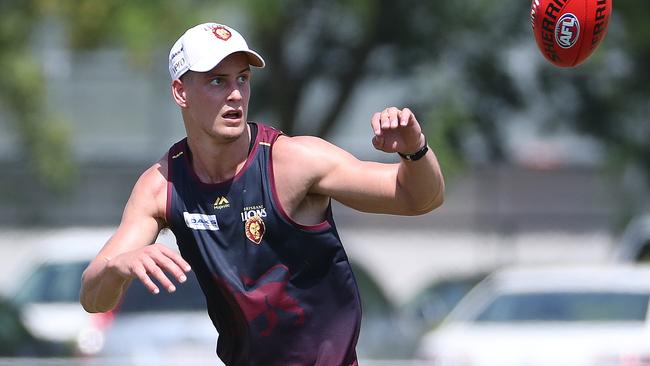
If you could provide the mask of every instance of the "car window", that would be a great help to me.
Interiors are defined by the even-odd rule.
[[[202,291],[194,274],[189,272],[186,283],[180,284],[176,284],[176,290],[173,294],[163,290],[157,295],[151,294],[140,281],[134,280],[127,290],[119,307],[119,313],[130,313],[162,311],[185,311],[206,310],[206,302]]]
[[[649,295],[645,294],[615,293],[522,293],[502,295],[490,304],[475,319],[479,322],[507,322],[530,321],[641,321],[645,319],[648,307]]]
[[[77,262],[53,263],[45,263],[38,266],[21,287],[16,294],[14,301],[19,304],[40,303],[78,302],[81,283],[81,276],[88,264],[87,260]]]
[[[441,321],[442,318],[448,314],[473,287],[486,276],[479,274],[478,275],[458,277],[456,278],[452,277],[439,280],[432,285],[423,290],[405,305],[405,312],[425,322],[427,327],[431,326]]]

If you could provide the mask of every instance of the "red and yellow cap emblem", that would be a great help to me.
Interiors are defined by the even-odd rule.
[[[245,225],[245,233],[248,239],[255,243],[259,245],[262,239],[265,232],[265,226],[264,222],[260,216],[254,215],[246,220]]]
[[[221,25],[217,25],[212,27],[212,33],[218,38],[224,41],[226,41],[230,38],[231,38],[232,34],[228,29]]]

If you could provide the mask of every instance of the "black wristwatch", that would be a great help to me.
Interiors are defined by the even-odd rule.
[[[428,151],[429,150],[428,145],[426,139],[426,135],[425,138],[425,145],[416,152],[411,154],[403,154],[399,152],[398,153],[400,156],[402,158],[409,161],[416,161],[422,158]]]

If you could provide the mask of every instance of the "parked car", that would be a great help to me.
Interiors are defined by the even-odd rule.
[[[427,334],[421,342],[418,353],[420,357],[437,366],[508,366],[512,365],[561,366],[650,365],[650,321],[648,317],[648,307],[650,296],[650,266],[612,265],[612,266],[515,268],[498,271],[484,280],[465,297],[438,328]]]
[[[163,365],[167,366],[184,365],[222,365],[216,354],[216,347],[218,334],[207,314],[205,300],[194,274],[190,272],[186,283],[176,286],[177,290],[172,294],[162,291],[154,296],[138,281],[132,282],[116,312],[111,325],[105,333],[105,344],[99,356],[108,359],[117,359],[121,365],[137,366],[142,365]],[[363,306],[364,316],[358,348],[358,355],[363,358],[404,358],[412,352],[414,340],[402,332],[395,309],[378,285],[362,267],[355,265],[355,276],[359,284]]]
[[[113,313],[91,314],[84,311],[79,302],[79,295],[82,272],[98,251],[100,244],[67,242],[65,243],[51,242],[34,249],[33,261],[23,279],[14,291],[12,301],[20,308],[20,316],[26,327],[35,336],[46,341],[70,343],[77,355],[92,355],[97,353],[103,345],[103,332],[110,324]]]
[[[620,240],[618,245],[615,249],[614,254],[615,259],[624,262],[650,262],[650,214],[644,214],[632,219],[625,229]]]
[[[7,300],[2,298],[0,301],[0,357],[60,357],[70,355],[72,351],[66,344],[46,341],[36,338],[25,326],[21,321],[19,310],[12,303]]]
[[[357,348],[357,353],[360,359],[403,359],[411,356],[418,336],[412,332],[405,325],[396,306],[392,303],[382,288],[368,271],[360,264],[351,261],[352,267],[359,290],[363,315],[361,323],[361,328]]]
[[[120,365],[163,365],[168,366],[179,365],[222,365],[216,354],[217,333],[208,315],[204,296],[193,272],[189,272],[187,282],[176,285],[176,291],[172,293],[162,291],[156,295],[151,294],[141,282],[136,280],[132,281],[116,311],[111,325],[105,333],[105,340],[100,356],[110,359],[118,359]]]
[[[415,296],[402,306],[401,312],[404,314],[405,320],[409,322],[413,331],[420,335],[438,326],[449,313],[471,289],[487,276],[487,273],[481,272],[476,273],[472,273],[447,276],[436,280],[428,286],[418,292]]]

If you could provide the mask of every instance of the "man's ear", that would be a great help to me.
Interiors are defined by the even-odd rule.
[[[174,79],[171,84],[171,90],[172,96],[177,105],[182,108],[187,108],[188,104],[186,96],[186,92],[184,82],[178,79]]]

